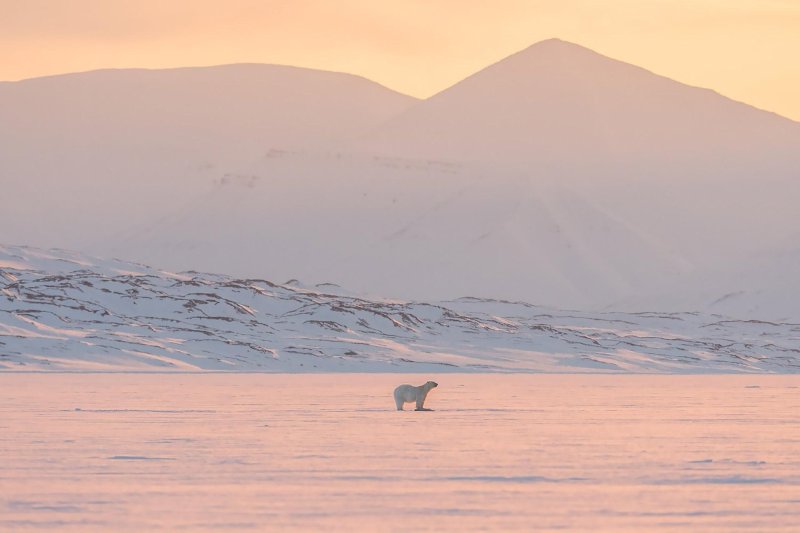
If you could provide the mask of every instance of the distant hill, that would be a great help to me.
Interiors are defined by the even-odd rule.
[[[95,258],[69,251],[0,246],[0,371],[161,371],[354,372],[463,372],[718,373],[741,372],[800,373],[800,356],[796,347],[796,324],[733,320],[719,315],[689,314],[571,312],[516,302],[469,298],[443,302],[416,302],[354,297],[334,286],[309,286],[191,272],[178,273],[159,270],[141,264]]]

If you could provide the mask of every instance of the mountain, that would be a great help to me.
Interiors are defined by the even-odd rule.
[[[794,299],[800,296],[792,250],[800,249],[797,208],[800,197],[800,127],[792,121],[608,58],[576,45],[551,39],[528,48],[413,106],[351,145],[348,152],[277,152],[220,180],[204,199],[159,221],[121,234],[113,247],[98,248],[96,252],[131,256],[176,268],[202,267],[213,271],[341,283],[361,292],[419,299],[471,296],[516,299],[581,309],[699,310],[765,318],[798,317]]]
[[[162,84],[146,98],[189,103],[184,113],[146,112],[125,100],[102,104],[104,73],[86,74],[84,95],[94,95],[80,109],[104,128],[98,135],[82,125],[68,143],[60,134],[79,118],[51,120],[37,108],[60,107],[57,90],[21,111],[14,108],[26,150],[0,153],[0,170],[8,199],[0,212],[0,239],[7,242],[64,247],[158,264],[169,269],[220,272],[243,278],[300,279],[310,284],[338,282],[361,294],[427,301],[465,296],[526,301],[559,308],[636,311],[694,311],[773,320],[800,320],[800,284],[796,276],[800,246],[800,124],[698,88],[688,86],[563,41],[548,40],[520,52],[423,101],[412,100],[355,77],[273,67],[230,67],[318,81],[267,84],[248,100],[249,83],[230,83],[223,92],[238,98],[218,99],[211,83]],[[228,66],[213,70],[134,72],[128,76],[222,76]],[[130,129],[146,148],[125,142]],[[103,122],[105,114],[125,114],[125,120]],[[39,124],[25,126],[26,115],[42,118]],[[331,90],[336,79],[348,90]],[[310,84],[318,93],[298,90]]]
[[[193,272],[176,273],[116,260],[103,260],[68,251],[0,246],[0,371],[210,371],[307,372],[622,372],[639,373],[800,372],[800,353],[796,341],[798,324],[732,320],[719,315],[675,314],[578,313],[539,307],[524,303],[470,298],[430,303],[354,297],[332,284],[314,287]]]
[[[626,167],[678,161],[717,162],[723,156],[735,157],[738,164],[766,155],[789,157],[796,163],[800,124],[729,99],[710,90],[691,87],[565,41],[552,39],[535,44],[490,66],[426,100],[419,102],[368,135],[367,144],[373,149],[392,155],[465,161],[481,161],[524,170],[536,169],[559,174],[563,169],[590,170],[599,162]]]
[[[269,148],[315,147],[362,134],[411,105],[416,100],[358,76],[286,66],[258,64],[235,64],[220,66],[155,70],[139,69],[112,69],[37,78],[0,84],[4,140],[16,141],[15,148],[28,148],[24,142],[62,143],[62,150],[125,148],[132,150],[156,149],[194,153],[202,149],[210,152],[206,157],[235,156],[235,163],[243,156],[256,157]]]
[[[752,280],[763,267],[763,257],[780,257],[800,247],[796,206],[800,198],[800,124],[724,97],[710,90],[692,87],[599,54],[581,46],[552,38],[534,45],[484,69],[427,100],[419,102],[362,139],[364,147],[390,156],[473,163],[499,188],[508,187],[508,183],[526,179],[534,191],[549,181],[580,192],[599,211],[608,213],[681,262],[692,276],[673,277],[653,269],[646,285],[637,285],[629,273],[618,271],[631,290],[618,301],[641,295],[655,285],[665,287],[663,292],[696,294],[698,287],[678,287],[685,282],[702,285],[720,276],[729,277],[733,270]],[[637,261],[650,251],[637,246],[625,250],[624,259]],[[759,283],[730,289],[761,293],[768,288]],[[599,257],[600,264],[613,262],[612,256]],[[693,302],[701,307],[717,298]],[[539,242],[534,234],[530,246]],[[786,270],[777,277],[788,278]]]
[[[579,308],[612,301],[636,286],[651,286],[653,275],[676,276],[690,268],[680,256],[612,214],[596,208],[592,199],[578,190],[551,183],[532,184],[525,178],[504,177],[502,183],[468,166],[444,165],[432,162],[341,154],[288,153],[275,153],[240,173],[224,176],[204,198],[157,221],[121,233],[97,253],[132,257],[174,269],[197,268],[246,276],[286,279],[297,278],[309,283],[336,282],[362,293],[427,300],[463,296],[516,299]]]
[[[7,201],[0,212],[0,239],[81,248],[129,225],[160,217],[209,188],[212,180],[273,150],[292,148],[314,149],[335,144],[364,133],[412,104],[414,100],[358,76],[284,66],[244,64],[202,68],[105,70],[0,83],[0,178]]]

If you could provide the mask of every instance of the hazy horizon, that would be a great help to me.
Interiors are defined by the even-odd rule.
[[[314,0],[296,2],[235,0],[222,6],[211,2],[139,2],[134,9],[119,2],[84,0],[67,4],[0,1],[4,16],[0,23],[0,49],[11,50],[0,68],[0,80],[13,80],[107,68],[163,68],[241,63],[279,64],[357,74],[414,97],[429,97],[481,68],[541,40],[554,37],[575,42],[609,56],[641,66],[687,84],[711,88],[734,99],[799,120],[800,67],[793,58],[800,47],[800,4],[778,0],[768,1],[743,0],[723,3],[705,0],[690,3],[617,1],[600,5],[586,0],[525,2],[513,0],[487,5],[441,0],[437,2],[384,2],[368,5],[351,1],[332,3]]]
[[[446,86],[439,89],[426,96],[415,95],[378,81],[360,73],[290,64],[280,63],[247,62],[151,67],[103,67],[84,70],[47,74],[14,80],[0,80],[0,84],[26,82],[46,78],[53,78],[110,71],[160,71],[222,68],[227,67],[248,66],[281,67],[335,74],[342,74],[359,78],[374,83],[399,94],[420,101],[428,100],[446,91],[496,63],[502,62],[529,49],[551,41],[562,42],[584,48],[605,57],[619,61],[620,59],[609,56],[582,44],[557,37],[552,37],[531,43],[525,47],[499,59],[494,63],[485,65]],[[693,85],[679,79],[672,78],[659,72],[641,66],[629,63],[651,73],[691,87],[710,90],[724,97],[760,110],[775,114],[792,121],[800,123],[800,116],[794,118],[788,115],[759,106],[751,102],[739,100],[712,87]]]

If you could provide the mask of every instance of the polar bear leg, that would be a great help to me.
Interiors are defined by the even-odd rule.
[[[429,409],[424,408],[424,404],[428,391],[423,390],[418,392],[416,403],[416,411],[425,411]]]
[[[395,390],[394,395],[394,397],[396,405],[398,411],[404,411],[403,407],[404,401],[403,394],[399,391],[401,390]]]

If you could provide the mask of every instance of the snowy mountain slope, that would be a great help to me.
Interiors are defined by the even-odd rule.
[[[780,116],[728,99],[710,90],[688,86],[627,63],[611,59],[579,45],[552,38],[533,45],[478,72],[392,118],[364,139],[367,145],[388,154],[462,161],[478,160],[524,169],[592,171],[598,163],[621,168],[647,169],[677,162],[720,165],[720,156],[733,157],[736,164],[761,163],[764,155],[798,161],[797,147],[800,142],[800,124]]]
[[[330,154],[276,153],[249,168],[246,173],[224,177],[204,199],[160,221],[117,235],[105,254],[134,257],[175,269],[193,268],[275,279],[299,278],[314,283],[332,280],[360,292],[426,300],[468,295],[528,300],[573,307],[600,306],[621,294],[639,293],[658,280],[665,281],[691,268],[679,255],[665,248],[643,232],[594,207],[589,197],[554,182],[532,182],[524,176],[514,175],[500,178],[465,167],[425,161]]]
[[[354,75],[274,65],[241,64],[214,67],[155,70],[133,69],[97,71],[40,78],[0,84],[0,181],[7,199],[0,211],[0,240],[43,244],[47,246],[84,248],[116,231],[163,216],[200,193],[208,191],[212,180],[275,149],[298,147],[309,149],[336,144],[368,131],[416,100]]]
[[[225,175],[205,197],[163,219],[120,233],[97,253],[131,257],[177,270],[196,268],[247,277],[298,278],[314,284],[332,279],[358,292],[410,299],[446,299],[465,295],[536,302],[543,305],[594,310],[647,310],[715,312],[758,319],[800,319],[796,256],[784,251],[796,246],[794,196],[787,189],[782,196],[767,188],[746,190],[751,200],[777,195],[771,209],[759,211],[738,209],[735,198],[743,191],[720,189],[705,207],[698,198],[683,198],[655,189],[651,196],[618,186],[596,191],[550,178],[534,179],[519,173],[496,173],[486,168],[433,161],[330,153],[276,152],[239,174]],[[740,293],[721,306],[717,302],[732,292]],[[735,203],[725,208],[726,197]]]
[[[800,285],[796,282],[800,193],[800,124],[602,56],[577,45],[553,40],[539,43],[484,70],[428,100],[417,102],[355,77],[296,69],[253,65],[151,72],[101,72],[0,86],[0,122],[0,177],[7,199],[0,210],[0,241],[73,248],[104,256],[119,256],[179,270],[191,269],[273,279],[297,277],[314,284],[332,279],[359,293],[429,301],[469,295],[591,310],[644,310],[717,312],[754,319],[800,320]],[[80,86],[62,98],[52,89],[65,82]],[[5,105],[10,85],[25,106]]]
[[[409,109],[365,137],[363,145],[389,155],[450,161],[479,161],[501,188],[508,173],[526,176],[533,183],[556,181],[581,193],[595,208],[638,230],[689,264],[688,275],[665,281],[663,272],[655,268],[649,281],[662,294],[679,293],[691,308],[702,308],[735,289],[747,294],[784,293],[798,294],[796,287],[784,284],[792,275],[792,264],[782,260],[765,265],[764,258],[778,258],[798,248],[798,203],[800,199],[800,123],[728,99],[710,90],[691,87],[561,40],[542,41],[485,69]],[[642,286],[631,294],[619,293],[606,304],[646,300],[657,305],[654,294],[641,294]],[[623,245],[624,260],[636,260],[641,250]],[[765,307],[744,302],[733,311]],[[609,262],[620,256],[610,252],[599,259]],[[716,280],[721,276],[732,281],[723,289]],[[705,299],[691,299],[701,289]],[[773,273],[768,281],[764,268]],[[734,277],[744,284],[737,288]]]
[[[638,313],[579,313],[553,310],[521,303],[471,298],[439,303],[420,303],[353,297],[331,285],[305,288],[292,283],[281,285],[258,279],[242,279],[192,272],[176,274],[131,263],[100,260],[68,252],[8,246],[0,247],[0,370],[132,371],[207,370],[288,372],[329,371],[408,371],[665,372],[800,372],[800,324],[732,320],[719,315]]]

